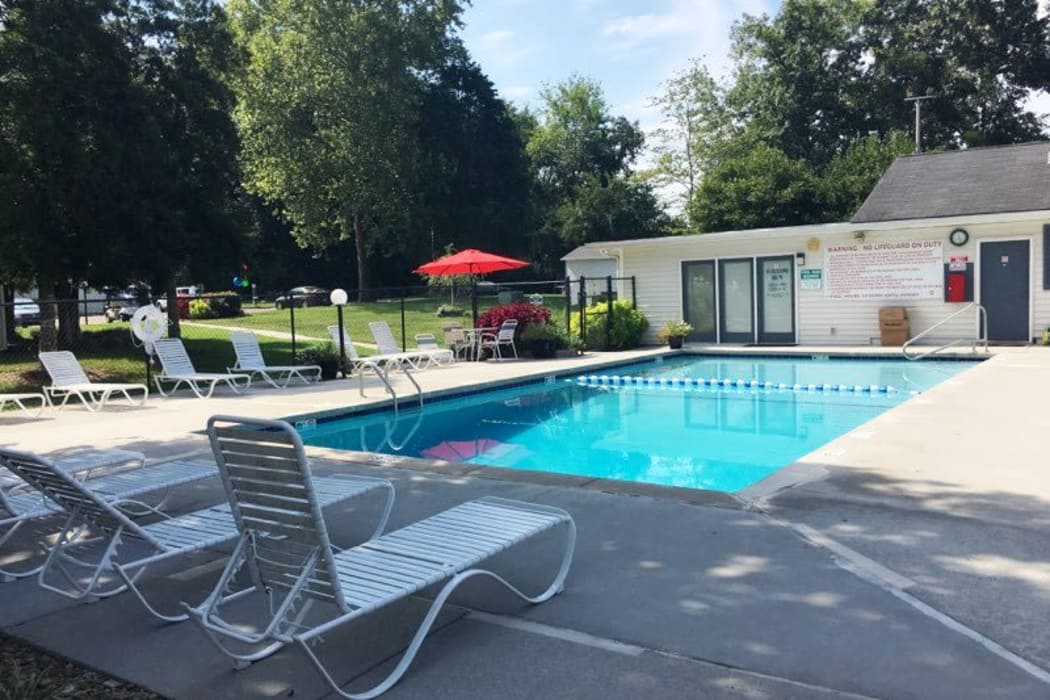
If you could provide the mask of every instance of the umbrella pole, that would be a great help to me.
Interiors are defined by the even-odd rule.
[[[472,327],[476,329],[478,322],[478,303],[477,292],[476,275],[472,275],[471,282],[472,317]]]

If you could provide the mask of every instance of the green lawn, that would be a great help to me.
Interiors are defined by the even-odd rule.
[[[370,344],[374,342],[368,326],[369,322],[382,320],[388,323],[396,339],[401,342],[401,300],[391,300],[348,304],[344,308],[344,325],[354,342]],[[469,298],[461,304],[466,313],[459,317],[440,317],[436,315],[437,308],[447,299],[432,297],[428,298],[410,298],[405,300],[405,332],[409,347],[414,346],[414,335],[421,333],[433,333],[441,343],[444,326],[457,323],[468,326],[471,322]],[[298,350],[328,339],[327,326],[337,324],[337,309],[333,307],[312,307],[294,310]],[[267,312],[257,312],[237,318],[220,319],[193,322],[197,324],[224,327],[234,327],[291,334],[290,310],[274,310]],[[544,302],[552,311],[551,321],[565,327],[565,299],[559,295],[547,295]],[[479,314],[498,303],[495,297],[479,298]],[[358,347],[358,352],[370,354],[368,347]]]
[[[140,349],[133,346],[127,323],[84,325],[81,340],[73,350],[93,381],[144,382],[146,377],[145,360]],[[220,372],[233,365],[235,356],[227,328],[241,328],[290,334],[290,314],[288,310],[258,312],[235,318],[187,322],[182,329],[182,337],[198,371]],[[0,352],[0,392],[37,391],[49,381],[29,344]],[[353,341],[371,344],[373,340],[367,323],[377,320],[387,320],[397,340],[401,340],[401,321],[400,300],[348,304],[344,309],[344,323]],[[441,343],[444,325],[458,323],[470,326],[469,299],[464,300],[465,315],[461,317],[438,317],[435,310],[447,299],[434,297],[405,299],[405,323],[409,346],[413,346],[415,333],[434,333]],[[295,310],[297,352],[320,343],[328,338],[326,327],[338,322],[335,307],[313,307]],[[267,362],[274,364],[287,364],[293,361],[290,337],[279,338],[258,335]],[[551,321],[565,327],[565,299],[558,295],[547,295],[544,303],[552,309]],[[479,313],[497,304],[496,296],[479,298]],[[358,352],[365,355],[374,353],[369,347],[358,346]],[[27,329],[18,329],[27,338]]]

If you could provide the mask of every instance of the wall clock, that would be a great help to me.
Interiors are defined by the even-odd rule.
[[[958,228],[951,231],[949,238],[951,243],[956,246],[963,246],[969,241],[969,233],[964,229]]]

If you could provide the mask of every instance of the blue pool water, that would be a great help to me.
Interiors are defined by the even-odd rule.
[[[403,410],[399,419],[389,411],[339,418],[299,428],[306,443],[325,447],[732,492],[745,488],[868,420],[965,369],[974,363],[701,357],[697,355],[601,370],[607,376],[679,380],[674,386],[639,386],[585,385],[573,377],[434,401],[421,410]],[[710,386],[712,379],[742,380],[739,387]],[[685,378],[706,380],[703,385],[681,386]],[[871,387],[891,387],[891,391],[871,391]]]

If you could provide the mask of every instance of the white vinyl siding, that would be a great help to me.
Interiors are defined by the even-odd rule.
[[[936,240],[944,242],[944,262],[952,255],[967,255],[975,267],[974,286],[979,286],[979,241],[1024,238],[1031,241],[1031,336],[1037,339],[1050,324],[1050,291],[1043,291],[1043,223],[1050,223],[1050,212],[981,218],[974,222],[897,222],[890,224],[842,224],[680,237],[681,239],[655,239],[651,242],[632,242],[621,249],[621,274],[637,277],[637,305],[650,321],[649,339],[655,342],[655,332],[665,321],[682,319],[681,261],[805,253],[805,264],[795,267],[796,286],[800,269],[824,269],[823,250],[829,246],[856,243],[855,236],[863,231],[866,243],[877,242]],[[878,343],[878,308],[898,305],[908,307],[912,336],[941,320],[963,305],[945,303],[942,296],[929,300],[845,300],[825,298],[823,289],[806,291],[797,288],[798,343],[818,345],[833,344],[865,345]],[[974,334],[976,317],[967,312],[939,329],[930,341],[947,340]],[[951,230],[961,227],[970,232],[970,241],[960,248],[947,242]],[[819,250],[807,250],[810,238],[819,238]]]

